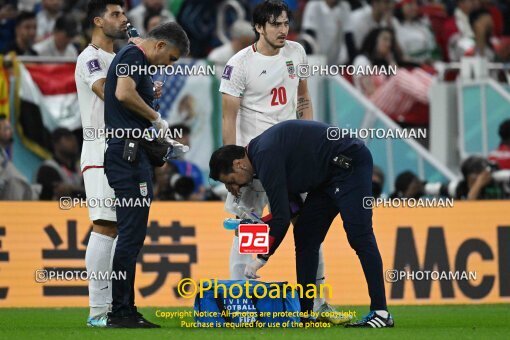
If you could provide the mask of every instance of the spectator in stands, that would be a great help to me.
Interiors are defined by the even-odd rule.
[[[144,27],[144,22],[145,18],[156,14],[162,17],[162,22],[171,21],[175,21],[174,15],[164,7],[166,2],[163,0],[143,0],[143,2],[128,12],[128,17],[132,25],[135,26],[141,35],[145,34],[147,32]]]
[[[226,1],[222,0],[210,0],[206,1],[200,0],[188,0],[183,2],[177,14],[176,12],[177,20],[187,33],[190,40],[190,57],[195,58],[206,58],[212,48],[219,44],[216,33],[218,29],[223,29],[223,25],[218,23],[217,17],[222,14],[227,19],[229,10],[222,13],[217,12],[220,5]],[[244,9],[245,2],[235,1],[236,5]],[[226,31],[227,27],[225,27],[225,35]],[[238,19],[245,19],[243,18],[235,18]]]
[[[224,67],[230,58],[238,52],[249,45],[254,42],[255,36],[252,26],[249,22],[243,20],[235,21],[230,28],[230,42],[227,43],[212,50],[208,55],[207,59],[215,64],[216,70],[216,76],[220,79],[223,72]]]
[[[395,192],[390,195],[390,198],[413,198],[417,199],[423,196],[425,192],[424,188],[424,184],[417,175],[416,175],[411,171],[404,171],[398,175],[395,181]]]
[[[385,177],[383,172],[381,168],[377,166],[373,166],[372,183],[372,194],[374,198],[377,198],[381,196],[384,186],[385,181]]]
[[[2,50],[1,54],[6,54],[13,51],[18,55],[23,56],[36,56],[37,52],[33,48],[33,44],[35,40],[37,23],[36,22],[36,15],[32,12],[27,12],[23,11],[19,13],[16,19],[15,32],[15,39]]]
[[[144,18],[144,23],[143,27],[145,31],[146,32],[150,32],[154,27],[158,26],[161,22],[162,17],[158,14],[153,14],[155,15],[149,15]]]
[[[0,114],[0,154],[3,154],[5,160],[11,160],[12,157],[11,152],[11,147],[13,140],[13,133],[11,125],[5,114]]]
[[[57,19],[54,27],[53,34],[44,40],[34,45],[34,49],[38,54],[39,56],[60,57],[78,58],[78,53],[77,49],[72,42],[77,33],[77,23],[71,16],[62,16]]]
[[[44,162],[37,171],[36,182],[42,185],[42,191],[40,197],[41,200],[57,200],[63,197],[85,197],[82,176],[78,164],[79,156],[78,143],[74,134],[69,130],[65,128],[57,128],[52,134],[53,158]]]
[[[34,11],[35,7],[41,0],[18,0],[18,9],[21,11]]]
[[[160,200],[164,201],[171,200],[170,189],[169,185],[170,181],[170,167],[168,163],[165,163],[163,166],[154,168],[154,178],[153,182],[154,194],[154,200]]]
[[[82,34],[84,29],[88,26],[90,26],[90,22],[87,19],[87,12],[88,4],[91,0],[64,0],[63,12],[68,16],[72,16],[78,24],[77,30],[78,34]],[[84,47],[88,46],[88,40],[87,43]]]
[[[342,0],[340,1],[345,1],[348,5],[351,11],[351,12],[360,8],[366,5],[367,1],[363,0]]]
[[[421,117],[409,116],[410,110],[416,103],[428,104],[428,91],[433,79],[431,75],[418,68],[409,71],[400,67],[395,75],[387,76],[382,74],[374,75],[355,75],[353,78],[355,86],[359,89],[380,109],[403,126],[416,125],[425,125],[429,122],[427,117]],[[390,66],[401,65],[402,57],[397,49],[394,35],[392,30],[388,28],[377,28],[369,33],[362,46],[361,54],[356,57],[354,64],[356,68],[377,66],[388,70]]]
[[[42,0],[41,4],[43,9],[37,14],[37,34],[36,41],[40,41],[45,39],[52,34],[57,18],[62,15],[63,4],[63,0]]]
[[[498,149],[492,151],[489,155],[489,160],[490,160],[498,164],[499,169],[505,169],[510,170],[510,119],[506,119],[499,127],[499,135],[501,139]]]
[[[480,0],[480,8],[485,9],[489,12],[493,20],[494,26],[493,32],[495,36],[499,37],[503,35],[504,27],[504,22],[505,22],[502,10],[503,6],[503,0]]]
[[[0,3],[0,51],[4,50],[14,39],[15,35],[15,29],[16,17],[18,14],[16,7],[15,1],[4,1]]]
[[[171,19],[167,17],[162,16],[158,14],[150,14],[144,18],[144,23],[143,27],[145,31],[145,32],[149,32],[157,26],[164,23],[171,21]]]
[[[0,114],[0,200],[30,200],[37,199],[38,195],[37,187],[32,187],[25,177],[16,169],[11,160],[10,148],[13,141],[13,132],[9,121],[5,114]]]
[[[489,162],[487,159],[479,156],[471,156],[464,161],[461,166],[461,171],[464,179],[458,184],[456,191],[456,198],[466,200],[500,199],[508,198],[508,195],[500,184],[493,180],[492,176],[492,172],[494,169],[494,164]]]
[[[474,34],[469,21],[469,15],[478,5],[476,0],[457,0],[457,6],[454,11],[453,16],[445,22],[443,31],[444,36],[443,40],[446,46],[443,46],[449,60],[459,60],[462,55],[457,52],[457,46],[459,41],[463,39],[474,39]]]
[[[484,9],[478,9],[471,12],[469,17],[470,23],[475,36],[472,39],[466,38],[459,41],[459,46],[457,50],[460,53],[465,52],[462,54],[469,56],[478,56],[487,58],[489,60],[495,60],[495,54],[493,46],[493,40],[497,40],[493,35],[493,28],[494,26],[492,17],[488,10]]]
[[[156,185],[155,193],[158,198],[162,200],[184,200],[199,201],[205,199],[206,191],[202,173],[198,166],[187,160],[171,160],[163,167],[155,169]],[[171,126],[170,129],[175,134],[182,133],[182,138],[174,138],[178,142],[190,146],[190,136],[191,130],[187,126],[179,124]]]
[[[318,1],[311,1],[307,3],[303,13],[302,24],[302,33],[311,37],[313,44],[305,44],[306,54],[318,54],[326,56],[327,60],[327,64],[331,65],[340,63],[344,63],[348,61],[347,51],[344,42],[344,27],[347,22],[351,12],[350,6],[346,1],[332,0],[322,0]]]
[[[369,0],[370,4],[360,8],[352,12],[345,27],[345,42],[348,50],[349,60],[353,60],[357,54],[367,36],[373,29],[383,27],[395,27],[397,24],[397,20],[393,16],[393,12],[394,4],[393,0]]]
[[[429,20],[421,15],[418,6],[417,0],[401,0],[396,3],[395,13],[398,23],[395,28],[397,41],[402,50],[403,55],[406,59],[420,64],[440,59],[439,51],[435,42],[435,38],[432,33]]]
[[[63,8],[62,8],[65,13],[80,12],[84,16],[86,16],[87,7],[90,0],[64,0]]]

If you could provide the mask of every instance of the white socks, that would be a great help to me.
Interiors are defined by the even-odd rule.
[[[230,261],[229,265],[230,271],[230,280],[245,280],[246,278],[244,275],[246,265],[250,263],[252,259],[252,255],[248,254],[239,254],[239,240],[238,236],[234,236],[230,254]]]
[[[384,310],[376,310],[375,313],[384,318],[388,318],[389,314],[388,311]]]
[[[93,271],[95,276],[106,275],[105,273],[110,273],[112,269],[112,261],[114,250],[114,239],[108,236],[93,232],[92,231],[86,251],[85,261],[87,272],[91,273]],[[93,317],[108,312],[110,304],[112,300],[112,286],[111,281],[105,280],[95,280],[91,279],[89,282],[89,294],[90,316]]]
[[[316,311],[326,302],[325,296],[326,296],[328,292],[323,289],[321,290],[321,289],[320,285],[325,283],[325,270],[324,257],[323,255],[322,244],[319,250],[319,257],[318,268],[316,278],[316,284],[317,294],[321,293],[322,290],[323,294],[323,297],[320,297],[319,295],[314,298],[314,305],[313,310]]]
[[[111,273],[113,266],[113,261],[115,253],[116,245],[117,245],[118,237],[115,237],[111,250],[110,261],[109,266],[109,270]],[[110,279],[109,284],[109,286],[108,291],[109,289],[108,301],[109,307],[109,311],[111,311],[112,295],[112,284]],[[118,274],[120,273],[115,273]]]

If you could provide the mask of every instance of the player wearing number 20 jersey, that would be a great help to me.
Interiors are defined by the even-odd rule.
[[[221,81],[220,92],[236,97],[241,97],[241,103],[236,122],[236,145],[246,146],[249,141],[259,135],[267,129],[279,122],[291,119],[296,119],[298,88],[300,80],[297,74],[298,65],[307,65],[307,57],[304,49],[299,43],[287,40],[277,55],[267,56],[258,52],[254,44],[240,51],[230,59],[225,67]]]
[[[279,122],[295,119],[313,119],[313,110],[306,79],[298,79],[299,70],[309,66],[304,48],[298,43],[287,40],[290,20],[292,16],[287,5],[281,0],[267,0],[258,4],[253,11],[252,21],[256,39],[254,44],[238,52],[228,61],[222,74],[221,85],[223,118],[222,123],[223,143],[245,146],[254,138]],[[268,200],[261,183],[257,178],[248,185],[241,188],[227,184],[228,193],[224,208],[230,213],[240,216],[238,207],[247,208],[260,216]],[[230,279],[237,280],[250,278],[254,268],[259,265],[259,259],[254,259],[248,254],[239,254],[239,238],[234,236],[230,254]],[[334,312],[333,308],[322,298],[316,298],[314,302],[314,311]],[[324,284],[324,262],[321,247],[318,265],[316,285]],[[346,322],[338,318],[327,318],[334,323]]]

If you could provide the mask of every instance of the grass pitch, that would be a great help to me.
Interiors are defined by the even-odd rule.
[[[35,309],[0,308],[0,339],[99,339],[103,337],[107,339],[176,339],[181,340],[234,339],[257,340],[270,338],[271,340],[290,339],[357,339],[400,339],[509,339],[510,329],[510,304],[498,304],[494,305],[460,305],[438,306],[394,306],[390,308],[395,321],[395,329],[347,329],[342,326],[334,326],[330,328],[308,329],[228,329],[221,328],[211,329],[181,328],[181,321],[193,322],[192,318],[176,319],[156,318],[156,311],[190,310],[181,308],[140,308],[146,318],[161,325],[162,329],[103,329],[87,328],[86,321],[88,310],[84,308],[57,308]],[[342,310],[356,311],[359,318],[367,312],[367,307],[350,307],[342,306]]]

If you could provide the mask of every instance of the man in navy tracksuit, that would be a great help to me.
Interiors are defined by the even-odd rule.
[[[159,326],[147,321],[137,311],[134,300],[134,290],[136,259],[144,243],[150,207],[142,203],[153,197],[152,178],[153,168],[146,152],[141,145],[135,147],[137,140],[131,141],[120,137],[109,139],[104,162],[106,175],[110,186],[114,189],[116,198],[121,202],[138,201],[137,205],[116,207],[118,238],[113,261],[113,269],[114,273],[125,272],[128,279],[112,279],[112,312],[108,315],[107,326],[118,328],[155,328]],[[133,129],[144,130],[152,127],[161,132],[167,131],[169,125],[153,107],[154,87],[151,77],[143,68],[152,65],[171,65],[182,55],[189,53],[189,41],[186,34],[177,23],[167,23],[158,26],[148,33],[147,37],[137,45],[131,44],[123,48],[114,58],[108,72],[105,87],[105,124],[107,129],[114,130],[125,129],[124,134],[116,133],[115,136],[125,136],[132,139],[136,136],[140,136],[139,132],[134,133]],[[138,65],[140,69],[136,70],[126,66]]]
[[[238,194],[240,188],[250,183],[253,178],[258,178],[266,191],[271,209],[272,218],[268,223],[270,227],[270,251],[268,255],[260,255],[248,265],[244,275],[251,279],[259,278],[256,273],[275,251],[285,236],[290,222],[289,195],[309,192],[294,228],[297,278],[298,283],[305,287],[309,284],[314,284],[318,265],[318,251],[334,218],[340,212],[349,243],[358,255],[365,275],[371,300],[370,313],[361,321],[347,325],[357,327],[393,327],[393,320],[387,309],[384,286],[382,261],[372,227],[372,210],[363,208],[363,198],[372,196],[372,156],[361,140],[350,138],[328,140],[328,125],[317,122],[297,120],[292,120],[280,123],[270,128],[251,141],[246,148],[232,145],[224,146],[213,153],[210,162],[210,177],[231,186],[233,195]],[[313,299],[301,298],[301,311],[312,311]]]

